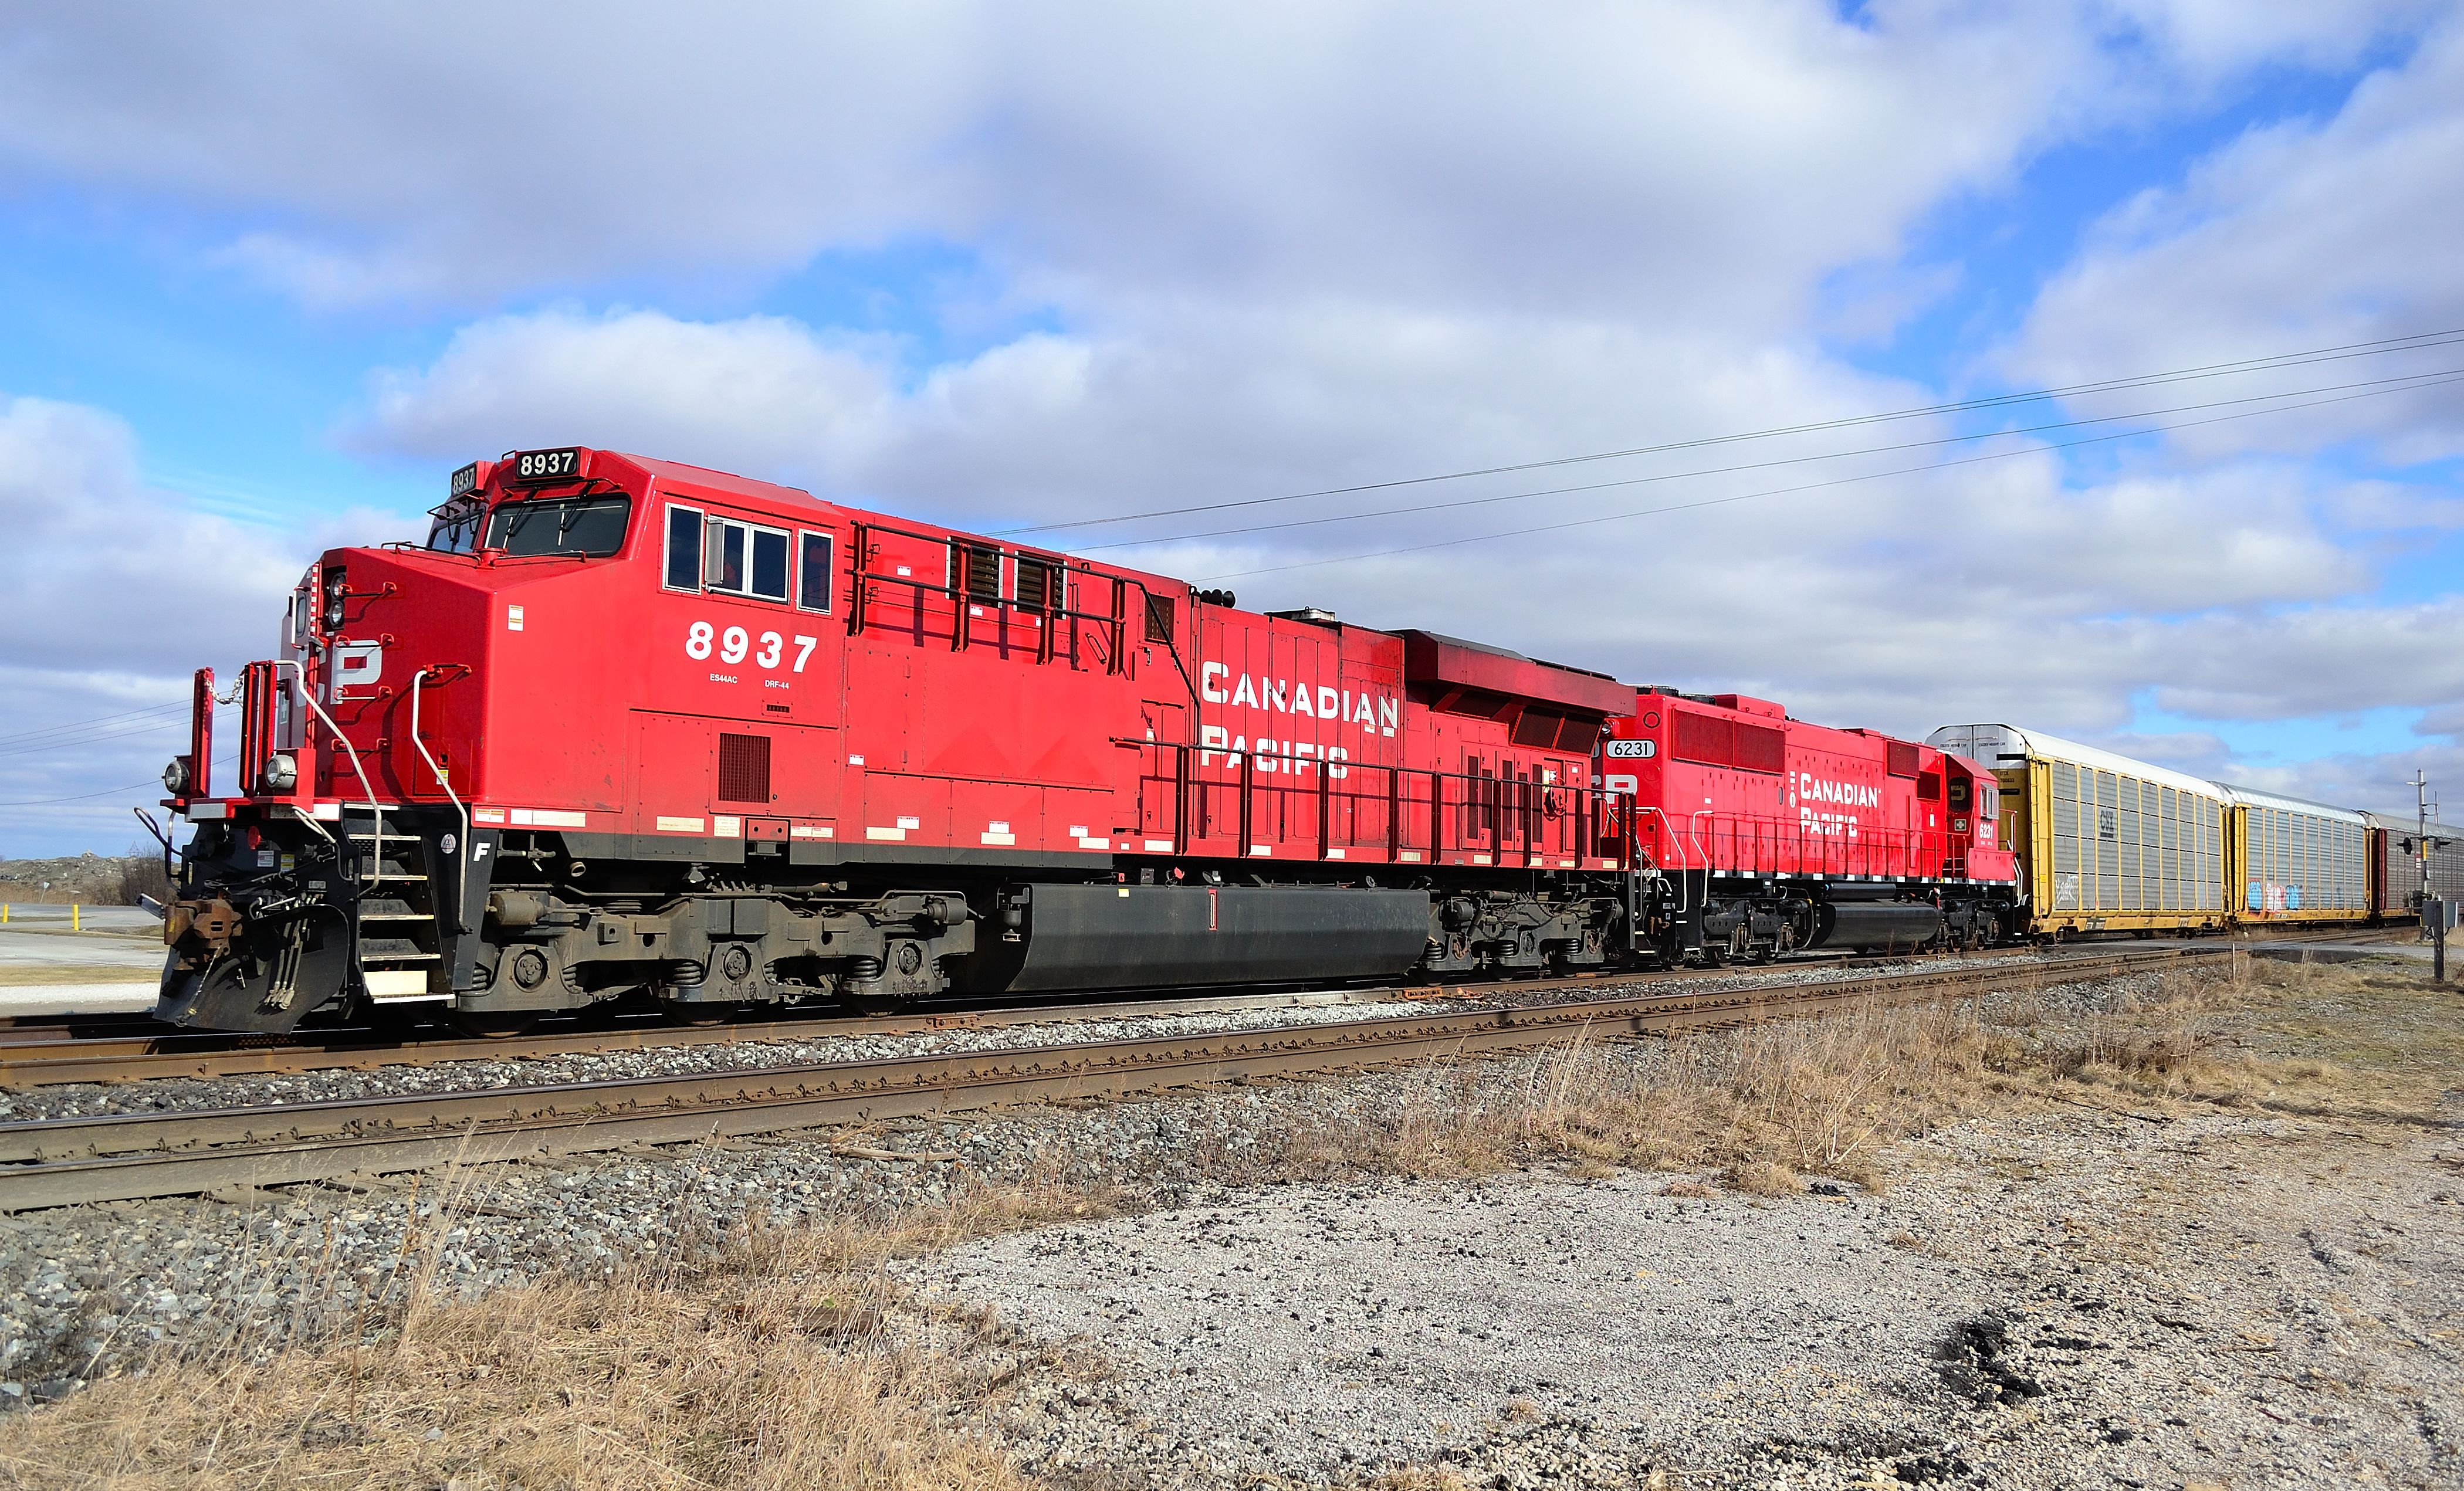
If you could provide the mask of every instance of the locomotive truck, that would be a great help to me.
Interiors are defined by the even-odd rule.
[[[413,1007],[482,1030],[517,1029],[545,1012],[640,998],[696,1021],[757,1004],[892,1005],[937,995],[1493,975],[1773,956],[1800,948],[1978,945],[2006,935],[2017,893],[2012,854],[1997,844],[1994,771],[1928,744],[1800,723],[1768,700],[1655,689],[1427,631],[1367,629],[1315,609],[1262,614],[1168,577],[836,504],[797,490],[608,449],[518,450],[456,471],[426,542],[328,550],[291,595],[275,656],[247,664],[227,691],[198,672],[188,750],[165,770],[166,804],[194,827],[180,852],[158,1015],[186,1026],[282,1032],[306,1018]],[[226,783],[212,736],[218,702],[236,703],[236,760]]]

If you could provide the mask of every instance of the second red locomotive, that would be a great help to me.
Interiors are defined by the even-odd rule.
[[[1677,694],[1427,632],[1368,630],[1313,610],[1261,615],[1166,577],[839,506],[795,490],[608,450],[525,450],[458,471],[427,545],[330,550],[302,580],[284,622],[281,654],[243,669],[236,780],[212,780],[214,680],[200,673],[191,749],[165,773],[173,807],[190,820],[159,1013],[182,1024],[282,1031],[315,1011],[416,1004],[483,1027],[634,995],[696,1018],[757,1002],[889,1003],[939,994],[1454,975],[1772,955],[1794,948],[1991,941],[2011,902],[2013,865],[1993,844],[1992,773],[1922,744],[1800,724],[1763,700]]]

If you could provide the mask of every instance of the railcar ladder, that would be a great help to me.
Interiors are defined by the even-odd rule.
[[[350,847],[357,885],[355,936],[363,977],[374,1003],[428,998],[443,991],[440,928],[423,844],[417,835],[390,832],[363,814],[344,817],[341,823],[342,842]]]

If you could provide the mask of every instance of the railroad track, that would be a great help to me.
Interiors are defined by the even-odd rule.
[[[699,1026],[678,1025],[657,1016],[636,1016],[613,1023],[584,1018],[551,1030],[513,1037],[473,1038],[358,1027],[303,1031],[285,1036],[200,1033],[173,1030],[144,1017],[28,1017],[22,1026],[0,1026],[0,1088],[176,1078],[214,1078],[700,1046],[910,1034],[934,1030],[1316,1005],[1392,998],[1447,999],[1734,976],[1745,970],[1732,965],[1706,969],[1595,971],[1561,976],[1318,992],[1147,998],[1091,1003],[1065,998],[1029,1003],[944,1000],[880,1018],[813,1014]],[[1906,961],[1906,955],[1863,957],[1818,954],[1776,967],[1802,969]],[[2039,950],[2018,947],[1970,956],[2026,956]]]
[[[1866,1002],[1938,999],[2034,983],[2071,982],[2227,958],[2232,948],[2216,945],[2064,958],[2021,969],[1988,966],[1669,993],[1187,1035],[629,1078],[585,1083],[244,1107],[56,1119],[0,1125],[0,1212],[283,1185],[430,1168],[774,1133],[901,1117],[1444,1059],[1534,1047],[1573,1039],[1654,1035],[1821,1014]]]
[[[1345,991],[1339,994],[1197,996],[1089,1003],[992,1004],[945,1001],[886,1017],[809,1015],[700,1026],[678,1025],[655,1017],[574,1021],[561,1028],[515,1037],[469,1038],[358,1027],[305,1031],[287,1036],[197,1033],[170,1029],[143,1015],[22,1016],[0,1020],[0,1087],[25,1088],[83,1083],[283,1074],[696,1046],[909,1034],[938,1029],[993,1027],[1045,1021],[1204,1013],[1390,998],[1449,998],[1733,976],[1742,970],[1734,965],[1711,969],[1593,972],[1560,977]],[[1801,968],[1904,961],[1904,957],[1818,955],[1778,966]],[[2045,950],[2023,946],[1968,954],[1971,957],[2026,957]],[[2290,941],[2358,935],[2341,931],[2273,938]],[[2104,955],[2074,946],[2058,956]],[[2087,945],[2145,950],[2151,943]]]

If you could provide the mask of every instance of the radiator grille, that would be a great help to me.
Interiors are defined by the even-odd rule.
[[[771,800],[770,736],[720,733],[718,739],[718,800],[729,802],[765,804]]]

